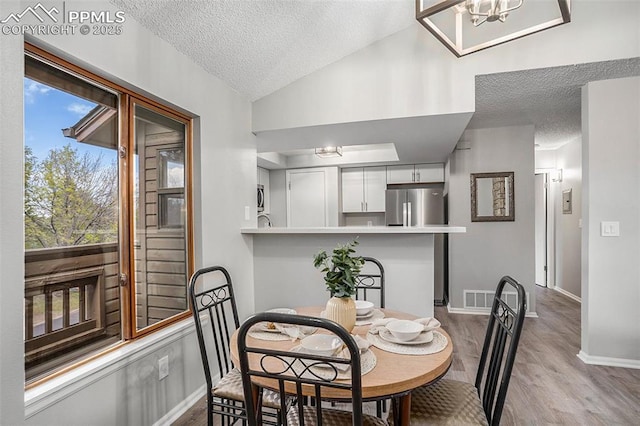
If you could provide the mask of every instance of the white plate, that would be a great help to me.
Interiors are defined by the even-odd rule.
[[[356,319],[366,319],[371,317],[372,316],[373,316],[375,309],[372,309],[371,311],[366,314],[362,315],[357,315],[356,313]]]
[[[270,309],[265,312],[274,313],[278,313],[296,315],[297,313],[297,311],[293,309],[287,308],[273,308],[275,309]]]
[[[379,335],[383,340],[393,343],[404,345],[420,345],[430,343],[433,339],[433,333],[428,331],[422,332],[419,336],[412,340],[408,341],[403,341],[398,339],[388,330],[384,328],[380,330]]]

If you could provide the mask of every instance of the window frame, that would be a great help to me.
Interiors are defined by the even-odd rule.
[[[135,152],[128,148],[133,146],[134,113],[133,104],[138,104],[184,123],[185,127],[184,163],[185,171],[185,179],[183,191],[186,207],[184,231],[185,237],[186,270],[185,275],[185,296],[187,291],[188,281],[194,270],[193,191],[193,127],[194,117],[123,86],[114,82],[110,78],[99,75],[28,42],[24,42],[24,55],[31,57],[114,92],[118,94],[118,146],[119,152],[118,171],[120,200],[119,211],[119,271],[121,279],[120,295],[121,323],[121,341],[94,354],[82,357],[29,382],[25,382],[25,389],[30,389],[122,347],[142,337],[154,333],[191,316],[189,301],[184,311],[136,331],[135,285],[134,244],[133,189],[134,180],[131,168]]]

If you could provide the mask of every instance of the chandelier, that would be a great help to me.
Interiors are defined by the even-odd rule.
[[[464,6],[470,16],[472,24],[477,27],[485,22],[494,22],[496,21],[505,22],[506,18],[510,12],[521,7],[524,0],[466,0]],[[460,7],[461,5],[456,6]]]
[[[570,0],[416,0],[416,19],[453,53],[459,57],[570,22]]]

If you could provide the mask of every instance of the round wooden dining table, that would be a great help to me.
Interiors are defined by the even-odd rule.
[[[382,350],[372,345],[369,349],[373,351],[377,359],[376,367],[368,373],[362,376],[362,392],[363,400],[397,399],[399,412],[395,416],[400,425],[408,425],[409,421],[411,405],[411,390],[436,381],[446,373],[452,363],[453,345],[450,337],[443,329],[438,329],[448,340],[447,346],[441,351],[434,354],[422,355],[410,355],[393,353]],[[284,350],[289,350],[298,345],[299,341],[284,340],[280,341],[262,340],[247,336],[247,345],[271,349]],[[409,319],[417,319],[415,315],[400,312],[382,308],[386,318]],[[303,307],[294,309],[300,315],[319,317],[323,307]],[[237,331],[231,337],[231,356],[235,365],[239,366],[238,358]],[[355,326],[351,333],[365,339],[371,325]],[[341,390],[333,390],[334,394],[328,393],[327,397],[331,399],[350,399],[350,395]],[[270,387],[266,380],[257,384],[263,387]],[[314,396],[313,389],[309,388],[309,397]]]

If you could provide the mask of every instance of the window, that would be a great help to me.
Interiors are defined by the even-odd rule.
[[[171,149],[158,149],[158,192],[159,226],[165,228],[184,227],[184,149],[176,147]]]
[[[83,70],[26,43],[24,88],[25,122],[25,310],[25,366],[27,382],[34,382],[58,370],[187,316],[187,280],[192,270],[190,180],[191,118]]]

